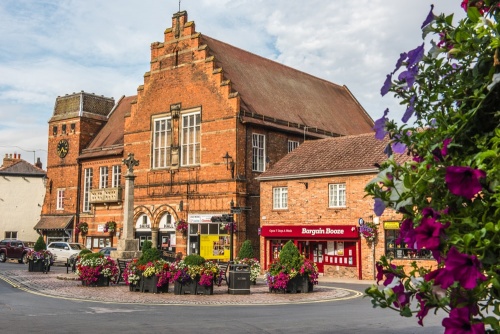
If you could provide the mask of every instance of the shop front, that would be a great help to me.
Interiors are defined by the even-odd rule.
[[[348,271],[358,276],[358,268],[361,268],[360,257],[360,245],[359,232],[357,227],[352,225],[291,225],[287,226],[281,225],[273,226],[261,226],[261,235],[264,239],[264,243],[263,262],[264,268],[268,268],[273,261],[277,259],[282,248],[291,239],[302,254],[307,258],[315,262],[320,273],[330,274],[342,267],[342,272]]]

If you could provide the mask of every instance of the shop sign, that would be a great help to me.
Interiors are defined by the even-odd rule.
[[[400,225],[399,221],[387,221],[389,222],[384,222],[384,229],[387,230],[398,230],[400,229]]]
[[[265,237],[286,237],[331,238],[359,238],[359,233],[357,227],[353,225],[296,225],[292,226],[261,226],[261,235]]]

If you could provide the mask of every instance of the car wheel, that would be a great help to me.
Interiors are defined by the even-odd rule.
[[[0,253],[0,262],[4,262],[6,261],[6,257],[5,253]]]
[[[27,264],[28,262],[28,260],[27,253],[24,253],[22,257],[23,258],[19,260],[19,263],[22,263]]]

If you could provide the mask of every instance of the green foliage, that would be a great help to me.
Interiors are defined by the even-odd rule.
[[[151,247],[145,250],[143,249],[142,253],[138,261],[138,264],[143,265],[147,264],[149,262],[154,262],[160,259],[161,258],[161,254],[159,250]]]
[[[38,251],[36,252],[42,251],[46,249],[46,244],[44,240],[43,236],[39,236],[34,246],[34,251]]]
[[[250,240],[245,240],[242,245],[240,249],[237,257],[240,259],[249,258],[254,258],[254,253],[252,245]]]
[[[293,269],[297,271],[299,270],[302,264],[302,261],[300,253],[298,249],[290,239],[283,247],[279,255],[279,261],[281,265],[286,267],[289,271]]]
[[[86,254],[94,253],[90,250],[88,249],[84,249],[80,251],[79,255],[82,256]]]
[[[100,253],[94,253],[88,250],[82,250],[79,254],[81,258],[82,259],[86,260],[90,260],[100,258],[104,258],[104,255]],[[88,252],[83,252],[86,251]]]
[[[142,249],[143,252],[147,250],[152,248],[152,242],[149,240],[147,240],[143,242]]]
[[[205,259],[201,256],[196,254],[190,254],[185,257],[183,261],[188,266],[200,266],[205,263]]]

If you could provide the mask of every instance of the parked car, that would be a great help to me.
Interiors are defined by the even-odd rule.
[[[105,254],[104,255],[109,257],[111,252],[114,251],[118,250],[117,249],[116,247],[104,247],[99,250],[99,253]]]
[[[61,262],[66,263],[69,257],[74,254],[79,254],[81,250],[87,249],[83,244],[67,242],[63,242],[57,241],[59,242],[52,242],[47,246],[47,250],[51,251],[55,258],[55,262]]]
[[[4,240],[0,241],[0,262],[4,262],[8,259],[17,259],[19,263],[27,263],[27,255],[29,251],[33,249],[34,245],[34,242],[29,242],[18,240],[11,240],[7,239],[9,240]]]

